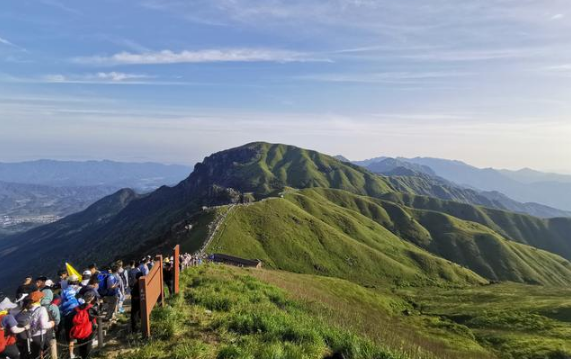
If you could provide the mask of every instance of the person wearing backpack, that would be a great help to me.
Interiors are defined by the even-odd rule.
[[[55,326],[55,321],[50,320],[48,312],[46,308],[41,306],[41,301],[44,295],[41,291],[35,291],[29,295],[29,300],[30,304],[29,309],[31,313],[30,334],[31,334],[31,358],[36,358],[42,354],[49,346],[49,341],[53,336],[53,329]]]
[[[59,307],[64,326],[62,330],[64,331],[66,339],[69,339],[69,333],[70,329],[68,317],[72,315],[75,308],[79,306],[80,304],[77,298],[79,287],[79,280],[77,276],[73,275],[68,278],[68,285],[66,289],[62,291],[61,296],[61,303]],[[70,357],[73,352],[74,348],[74,342],[69,342]]]
[[[68,285],[66,289],[62,291],[61,298],[60,311],[62,316],[64,317],[70,314],[73,310],[73,309],[79,305],[79,303],[76,297],[78,293],[79,287],[79,281],[77,276],[71,275],[68,280]]]
[[[118,290],[118,309],[119,313],[124,314],[124,309],[123,304],[126,298],[127,291],[128,287],[128,272],[124,269],[122,260],[118,260],[115,265],[117,267],[117,271],[111,274],[117,278],[119,283]]]
[[[18,307],[6,297],[0,303],[0,359],[10,358],[11,359],[17,359],[21,358],[19,349],[17,345],[17,339],[16,335],[25,331],[27,328],[19,326],[14,316],[10,314],[10,311]]]
[[[118,272],[119,267],[115,263],[111,269],[111,273],[108,274],[105,281],[105,291],[104,300],[106,304],[106,308],[107,314],[105,319],[109,321],[113,318],[117,311],[121,296],[122,296],[122,289],[121,285],[122,285]]]
[[[131,311],[130,315],[131,325],[131,329],[134,334],[138,328],[138,323],[141,317],[141,304],[140,289],[139,280],[143,275],[143,273],[139,272],[136,275],[134,284],[131,291]]]
[[[87,359],[91,352],[96,331],[98,313],[94,306],[96,299],[94,292],[90,291],[84,295],[83,299],[84,303],[74,309],[71,315],[66,318],[70,323],[69,340],[71,341],[76,340],[80,358]]]
[[[61,316],[60,312],[59,307],[53,304],[54,298],[54,294],[50,286],[46,285],[49,281],[47,277],[43,276],[36,279],[36,285],[40,291],[44,294],[44,296],[41,301],[41,305],[47,309],[51,320],[55,321],[55,326],[54,330],[56,331],[61,321]]]
[[[133,260],[130,263],[130,269],[128,273],[129,281],[129,286],[131,293],[133,288],[135,284],[137,276],[138,273],[142,273],[139,267],[140,263]]]

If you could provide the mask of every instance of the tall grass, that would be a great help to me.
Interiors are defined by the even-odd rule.
[[[152,316],[152,330],[153,340],[129,355],[127,359],[170,358],[215,358],[226,359],[233,358],[272,359],[289,358],[294,359],[335,358],[358,359],[405,359],[409,358],[342,327],[331,325],[300,302],[288,298],[286,292],[274,286],[266,284],[236,269],[222,266],[210,266],[200,269],[192,269],[183,275],[181,294],[169,301],[168,306],[156,309]]]

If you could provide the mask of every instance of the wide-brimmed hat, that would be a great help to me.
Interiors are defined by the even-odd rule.
[[[13,303],[7,296],[1,303],[0,301],[0,311],[4,311],[14,309],[18,307],[17,304]]]

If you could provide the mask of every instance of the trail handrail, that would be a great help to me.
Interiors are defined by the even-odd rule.
[[[174,286],[173,284],[174,290],[174,294],[178,294],[180,291],[179,281],[180,279],[180,245],[176,245],[173,250],[173,276]],[[171,296],[173,293],[170,293]]]
[[[142,334],[145,339],[151,337],[150,317],[153,308],[158,302],[162,307],[164,304],[163,263],[162,255],[157,255],[153,267],[147,276],[144,276],[139,279],[141,307],[141,322]]]

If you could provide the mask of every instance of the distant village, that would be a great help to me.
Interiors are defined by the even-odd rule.
[[[8,228],[16,226],[27,223],[32,223],[38,225],[47,224],[52,223],[62,218],[56,215],[48,215],[26,216],[21,216],[15,217],[8,215],[0,215],[0,228]]]

